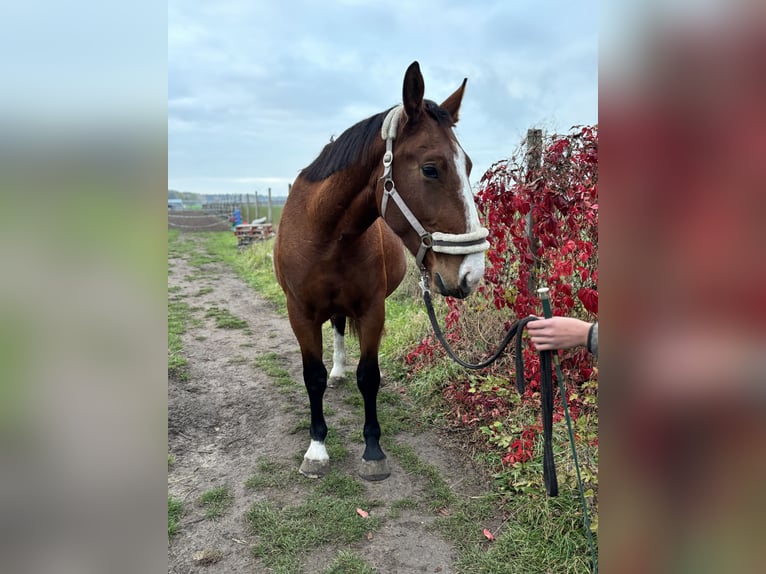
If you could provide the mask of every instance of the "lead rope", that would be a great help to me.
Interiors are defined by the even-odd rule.
[[[591,553],[592,563],[592,570],[594,574],[598,574],[598,560],[592,533],[588,510],[584,492],[584,487],[582,482],[571,419],[563,381],[563,377],[560,365],[560,360],[558,354],[554,354],[550,351],[546,351],[552,356],[556,369],[559,385],[560,393],[563,405],[573,459],[577,478],[583,513],[583,519],[586,533]],[[537,289],[540,296],[545,318],[552,318],[552,312],[550,304],[549,289],[546,287]]]
[[[558,355],[554,355],[552,351],[540,351],[541,387],[541,416],[543,424],[543,479],[548,496],[558,496],[558,487],[552,445],[553,386],[552,379],[552,362],[556,365],[560,391],[576,473],[583,512],[584,525],[591,554],[593,574],[598,574],[598,561],[593,537],[575,445],[574,435]],[[529,322],[540,319],[532,315],[513,323],[495,352],[487,360],[477,363],[469,363],[457,356],[447,341],[438,323],[433,306],[426,272],[421,267],[421,278],[420,285],[429,318],[437,338],[449,357],[465,368],[476,370],[488,367],[496,361],[514,337],[516,337],[515,347],[516,385],[518,393],[523,394],[525,387],[523,359],[521,345],[523,329]],[[541,297],[545,318],[552,316],[547,288],[537,290]]]
[[[463,360],[456,355],[447,341],[436,319],[426,275],[422,271],[421,287],[428,315],[437,338],[449,356],[463,367],[476,370],[484,368],[495,362],[507,347],[511,340],[516,337],[515,347],[516,385],[519,394],[523,394],[525,387],[523,358],[521,346],[523,329],[529,322],[538,320],[538,317],[530,316],[515,322],[509,329],[495,352],[487,360],[477,363],[470,363]],[[552,382],[551,351],[540,352],[541,376],[541,398],[543,429],[543,475],[546,491],[549,496],[558,496],[558,487],[552,445],[553,386]]]

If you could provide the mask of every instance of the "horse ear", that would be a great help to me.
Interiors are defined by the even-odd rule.
[[[408,68],[405,74],[403,85],[403,103],[405,111],[409,121],[417,121],[423,113],[424,109],[423,101],[424,95],[424,81],[417,61],[414,61]]]
[[[467,81],[465,77],[461,85],[461,86],[442,103],[441,107],[448,111],[452,117],[454,123],[458,123],[459,111]]]

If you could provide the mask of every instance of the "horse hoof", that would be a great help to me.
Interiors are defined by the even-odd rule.
[[[331,376],[328,380],[328,388],[334,388],[338,387],[346,381],[345,376]]]
[[[312,460],[304,458],[299,470],[299,473],[309,478],[320,478],[328,474],[330,465],[328,460]]]
[[[359,474],[364,480],[371,481],[378,481],[383,480],[389,477],[391,473],[387,459],[368,461],[363,459],[360,467]]]

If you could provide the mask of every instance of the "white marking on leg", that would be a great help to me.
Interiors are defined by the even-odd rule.
[[[333,328],[334,338],[333,365],[330,374],[330,379],[337,378],[345,378],[345,362],[346,358],[345,349],[345,337]]]
[[[313,461],[329,461],[329,456],[326,449],[324,443],[316,440],[312,439],[309,447],[304,456],[307,459]]]

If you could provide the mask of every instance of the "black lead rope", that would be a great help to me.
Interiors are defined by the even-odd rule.
[[[558,496],[558,484],[553,456],[552,441],[553,409],[552,355],[552,351],[541,351],[540,356],[541,388],[541,404],[544,441],[543,454],[543,477],[546,490],[549,496]]]
[[[524,370],[522,348],[522,331],[528,323],[539,318],[530,316],[515,322],[508,331],[495,352],[487,360],[477,363],[470,363],[463,360],[456,355],[447,341],[438,323],[432,303],[430,291],[423,289],[423,295],[428,315],[437,338],[449,356],[456,362],[466,368],[476,370],[486,368],[495,362],[507,347],[513,338],[516,337],[515,348],[516,386],[519,394],[524,394],[525,387]],[[553,406],[552,351],[542,351],[540,355],[542,415],[543,431],[543,476],[546,492],[552,497],[558,495],[558,486],[552,448]]]
[[[512,325],[497,349],[489,359],[475,364],[464,361],[456,355],[446,340],[436,318],[429,290],[425,286],[425,277],[421,286],[427,311],[436,336],[449,356],[463,367],[476,370],[484,368],[495,362],[506,348],[515,335],[516,339],[515,345],[516,385],[519,393],[523,395],[525,388],[524,370],[521,345],[523,328],[530,322],[538,319],[538,317],[530,316],[520,320]],[[543,477],[546,491],[550,497],[558,496],[558,486],[552,448],[553,389],[552,374],[553,351],[541,351],[540,356],[541,386],[541,404],[544,442],[543,449]],[[590,524],[579,467],[572,428],[561,371],[558,362],[556,362],[560,391],[565,414],[580,493],[585,529],[592,556],[592,573],[598,574],[598,560]]]

